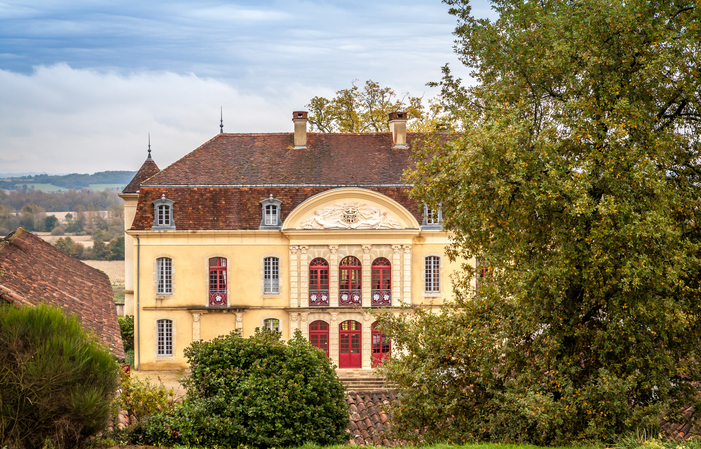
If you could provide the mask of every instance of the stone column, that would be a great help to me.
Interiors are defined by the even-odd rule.
[[[339,330],[338,313],[332,312],[329,325],[329,356],[332,362],[337,366],[339,365]]]
[[[403,287],[402,303],[406,305],[412,305],[411,287],[412,281],[411,262],[411,255],[412,249],[411,245],[403,245],[404,252],[403,263]]]
[[[298,246],[290,246],[290,264],[289,268],[290,282],[289,281],[290,289],[290,307],[299,307],[299,275],[298,250]]]
[[[392,270],[391,274],[392,278],[392,293],[391,291],[392,299],[392,306],[401,306],[401,291],[402,287],[401,280],[401,245],[392,245],[393,254],[392,257]]]
[[[362,342],[361,347],[362,352],[361,356],[363,368],[371,368],[372,352],[372,328],[373,316],[369,314],[364,314],[364,321],[362,325],[362,329],[361,334]]]
[[[236,315],[236,323],[235,328],[240,331],[240,332],[243,337],[243,313],[241,312],[237,312]]]
[[[193,313],[192,316],[193,320],[192,337],[192,342],[196,342],[201,340],[200,327],[200,318],[201,314],[197,313]]]
[[[366,245],[362,245],[363,254],[362,269],[362,307],[371,307],[371,258],[370,251],[373,246],[368,244]]]
[[[329,293],[330,299],[329,303],[330,307],[338,307],[339,303],[339,285],[338,254],[337,256],[338,245],[329,245],[330,254],[329,259]]]
[[[290,312],[289,315],[289,324],[288,339],[289,339],[293,338],[294,334],[294,330],[299,329],[299,313],[294,312]]]
[[[309,284],[308,280],[309,272],[309,264],[307,250],[308,252],[308,246],[300,246],[299,249],[301,253],[300,258],[299,276],[300,292],[300,302],[299,300],[300,307],[309,307]]]
[[[309,328],[308,317],[309,313],[307,312],[303,312],[301,313],[300,314],[300,322],[299,326],[303,336],[308,340],[309,338]]]

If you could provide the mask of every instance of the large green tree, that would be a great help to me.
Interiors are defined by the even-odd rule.
[[[403,402],[396,411],[398,430],[423,429],[425,438],[523,440],[544,444],[586,439],[609,440],[626,431],[657,425],[663,416],[672,418],[681,405],[697,403],[701,355],[700,239],[701,209],[700,112],[701,82],[701,3],[697,0],[495,0],[492,4],[499,17],[493,21],[473,18],[467,0],[446,0],[458,20],[456,50],[464,64],[471,68],[475,84],[466,87],[446,69],[441,85],[446,104],[462,131],[447,143],[430,139],[416,152],[417,170],[409,176],[417,198],[431,204],[442,203],[446,227],[455,233],[450,255],[479,263],[476,271],[469,262],[458,279],[455,305],[435,314],[416,313],[402,320],[385,318],[385,327],[403,356],[388,364],[387,373],[405,392]]]

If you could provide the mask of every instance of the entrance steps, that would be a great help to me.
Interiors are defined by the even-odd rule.
[[[347,392],[355,391],[356,392],[368,392],[392,389],[392,385],[387,383],[386,378],[375,375],[375,370],[371,369],[336,369],[339,378],[344,385]]]

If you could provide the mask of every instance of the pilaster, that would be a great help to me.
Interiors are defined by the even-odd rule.
[[[362,355],[361,353],[362,367],[365,368],[371,368],[372,350],[372,327],[373,315],[366,313],[363,318],[365,320],[362,324],[361,339],[361,347]]]
[[[300,324],[299,324],[301,332],[305,339],[309,340],[309,330],[308,317],[309,313],[307,312],[303,312],[301,313],[300,314]]]
[[[299,278],[299,282],[300,300],[299,302],[301,307],[309,307],[309,283],[308,279],[309,273],[308,246],[299,246],[300,256]]]
[[[192,331],[192,342],[196,342],[201,340],[200,325],[200,318],[201,314],[199,313],[193,313],[192,316],[193,320]]]
[[[370,251],[373,246],[369,244],[365,244],[361,246],[363,251],[362,272],[362,307],[371,307],[371,258]]]
[[[235,329],[239,330],[242,336],[243,334],[243,313],[241,312],[237,312],[236,315],[236,320]]]
[[[412,301],[411,290],[412,279],[411,272],[411,255],[412,249],[411,245],[403,245],[404,252],[403,261],[403,288],[402,303],[406,305],[411,305]]]
[[[294,335],[295,330],[300,328],[299,327],[299,313],[294,312],[290,312],[289,315],[289,328],[288,339],[292,339]]]
[[[329,245],[330,254],[329,257],[329,295],[330,297],[329,301],[330,307],[338,307],[339,299],[339,281],[338,258],[337,251],[338,249],[338,245]],[[336,332],[338,332],[337,328]]]
[[[299,307],[299,275],[298,250],[298,246],[290,246],[289,250],[290,252],[290,265],[289,269],[290,281],[289,283],[290,287],[290,307]]]
[[[392,255],[392,306],[401,306],[401,292],[402,288],[401,277],[402,272],[401,267],[401,245],[392,245],[393,254]]]
[[[331,360],[334,365],[338,366],[339,362],[339,330],[338,313],[331,312],[331,316],[329,326],[329,356]]]

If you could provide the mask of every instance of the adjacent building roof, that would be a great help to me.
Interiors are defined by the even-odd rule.
[[[295,150],[293,142],[294,133],[241,134],[221,133],[184,157],[142,183],[145,186],[248,186],[275,185],[351,186],[403,185],[403,171],[413,166],[411,159],[411,144],[419,135],[412,133],[407,133],[407,148],[393,148],[392,133],[307,133],[307,148]]]
[[[350,420],[349,431],[351,445],[381,446],[393,446],[406,444],[406,442],[399,441],[392,439],[389,431],[391,416],[386,409],[398,399],[394,390],[380,390],[367,392],[351,392],[346,394],[346,401],[349,406]]]
[[[61,308],[65,313],[77,315],[83,326],[94,333],[105,346],[119,359],[124,359],[124,353],[111,284],[107,275],[62,252],[43,240],[20,228],[0,241],[0,293],[2,297],[19,306],[44,303]]]
[[[160,171],[158,167],[149,154],[147,160],[143,163],[141,167],[134,177],[127,186],[123,189],[122,193],[138,193],[140,184],[159,172]]]

